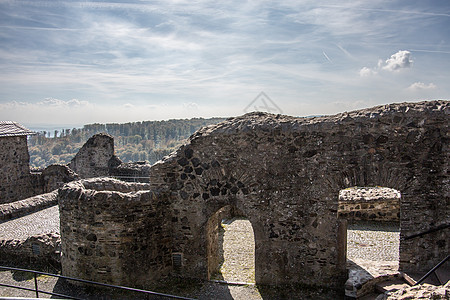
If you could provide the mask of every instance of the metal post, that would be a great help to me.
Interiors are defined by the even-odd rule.
[[[36,298],[39,298],[38,288],[37,279],[37,274],[35,273],[33,273],[34,277],[35,289]]]

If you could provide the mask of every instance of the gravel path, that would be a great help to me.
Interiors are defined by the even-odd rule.
[[[59,233],[60,229],[58,205],[18,218],[0,223],[0,240],[24,240],[31,236],[53,232]]]

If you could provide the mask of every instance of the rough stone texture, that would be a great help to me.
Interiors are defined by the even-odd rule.
[[[70,169],[77,173],[82,178],[88,178],[106,176],[110,175],[110,169],[114,168],[120,165],[121,162],[119,158],[114,155],[114,140],[112,136],[104,133],[100,133],[93,136],[86,142],[69,164]]]
[[[16,260],[23,262],[23,261],[44,262],[50,262],[59,263],[61,255],[60,250],[60,236],[56,233],[48,233],[29,237],[24,240],[14,239],[16,240],[0,240],[0,260],[10,263]]]
[[[12,202],[29,197],[34,195],[30,177],[29,162],[29,155],[27,145],[27,135],[22,136],[0,137],[0,204]]]
[[[61,187],[66,183],[76,180],[80,179],[78,175],[67,166],[58,164],[54,164],[45,168],[42,173],[41,177],[43,192],[46,193],[56,190]]]
[[[428,284],[424,284],[403,289],[383,295],[381,295],[375,299],[377,300],[398,300],[419,299],[430,300],[428,299],[439,300],[446,300],[450,299],[450,282],[448,282],[442,286],[436,286]]]
[[[129,286],[144,286],[152,280],[169,273],[172,265],[171,251],[172,243],[170,213],[170,204],[166,195],[161,194],[157,191],[149,191],[149,185],[141,183],[127,183],[113,179],[98,178],[90,180],[84,180],[70,183],[59,190],[59,203],[63,254],[62,265],[64,275],[78,277],[101,282],[107,282]]]
[[[0,205],[0,222],[8,220],[22,216],[42,209],[57,204],[58,202],[57,196],[58,194],[56,190],[52,192],[35,196],[25,199],[13,202]]]
[[[400,193],[393,189],[377,187],[367,188],[354,188],[341,190],[339,194],[339,205],[338,216],[346,219],[349,221],[371,220],[376,221],[399,221],[400,217]]]
[[[346,278],[344,238],[339,226],[338,209],[339,191],[352,186],[382,186],[397,189],[401,194],[400,270],[425,271],[441,260],[449,251],[448,229],[432,233],[419,238],[405,240],[406,236],[450,222],[448,166],[448,123],[449,101],[428,102],[393,104],[325,117],[299,118],[261,113],[251,113],[200,130],[190,138],[188,143],[150,169],[150,191],[140,192],[102,191],[86,187],[84,183],[69,184],[60,192],[60,206],[63,246],[63,272],[76,276],[115,283],[139,285],[155,276],[171,273],[186,277],[207,279],[212,269],[210,264],[216,261],[211,237],[215,235],[210,223],[217,224],[214,215],[225,206],[232,206],[251,222],[255,239],[255,278],[257,283],[277,285],[295,283],[343,289]]]

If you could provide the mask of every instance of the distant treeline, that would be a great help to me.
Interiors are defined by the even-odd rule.
[[[95,134],[105,132],[114,137],[116,154],[123,162],[140,161],[148,161],[153,164],[174,150],[180,145],[186,141],[189,136],[202,127],[218,123],[224,120],[223,118],[213,118],[209,119],[197,118],[192,119],[159,121],[150,121],[126,123],[94,124],[84,125],[83,128],[79,128],[56,130],[53,132],[40,131],[35,135],[29,137],[28,143],[30,158],[30,166],[34,168],[42,168],[54,163],[67,164],[89,138]]]

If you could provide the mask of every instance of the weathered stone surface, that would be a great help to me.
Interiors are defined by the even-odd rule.
[[[56,190],[61,187],[66,183],[76,180],[80,179],[78,175],[67,166],[58,164],[54,164],[45,168],[42,173],[41,176],[43,192],[46,193]]]
[[[34,195],[33,186],[32,188],[29,166],[29,155],[27,145],[27,135],[22,136],[0,137],[0,204],[17,201]]]
[[[411,287],[382,295],[376,298],[378,300],[397,300],[418,299],[422,299],[426,300],[430,299],[437,300],[446,300],[450,299],[450,281],[442,286],[436,286],[427,284],[423,284],[416,286]]]
[[[121,160],[114,155],[114,140],[112,136],[104,133],[100,133],[93,136],[86,142],[69,164],[69,167],[82,178],[86,178],[106,176],[110,175],[110,169],[120,166]]]
[[[398,222],[400,218],[400,193],[394,189],[378,187],[364,188],[354,187],[339,191],[339,205],[338,216],[346,219],[350,221],[370,220],[377,221],[393,221]]]
[[[59,234],[55,233],[44,234],[30,237],[25,240],[0,240],[0,260],[10,263],[15,260],[23,262],[23,260],[38,262],[53,262],[59,264],[61,256],[60,246],[61,242]]]
[[[171,273],[182,276],[207,279],[215,267],[217,213],[227,206],[238,212],[252,223],[255,240],[255,275],[257,283],[280,284],[297,283],[343,289],[346,277],[344,237],[338,216],[339,191],[352,186],[382,186],[397,189],[401,194],[400,268],[404,270],[425,271],[438,262],[449,252],[448,228],[414,239],[404,239],[409,235],[450,222],[448,166],[448,123],[449,101],[393,104],[332,116],[313,118],[299,118],[261,113],[250,113],[200,130],[190,138],[189,142],[151,168],[149,190],[137,192],[124,191],[117,187],[110,191],[96,189],[94,180],[89,188],[85,182],[71,183],[59,191],[63,250],[63,272],[86,278],[123,284],[145,284],[145,280]],[[149,275],[133,268],[140,263]]]
[[[65,275],[79,277],[96,281],[135,286],[148,284],[151,280],[168,274],[172,266],[171,255],[172,242],[171,229],[171,222],[164,222],[170,218],[170,203],[167,195],[162,195],[157,191],[149,191],[150,185],[142,183],[127,183],[117,180],[105,178],[97,178],[69,183],[59,190],[59,200],[62,243],[62,267]]]

